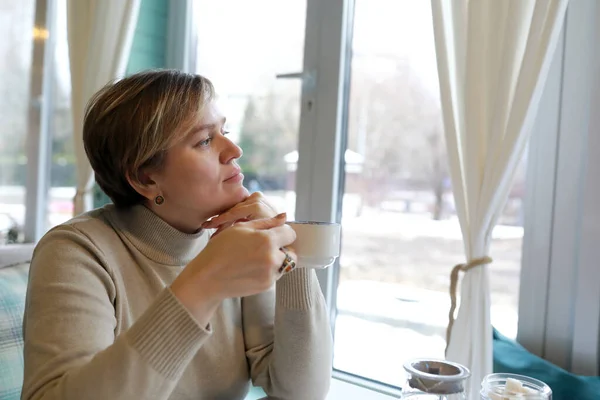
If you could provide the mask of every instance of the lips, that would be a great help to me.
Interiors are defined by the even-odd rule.
[[[239,175],[241,174],[241,170],[240,168],[236,168],[224,181],[226,182],[231,180],[235,180],[238,179]]]

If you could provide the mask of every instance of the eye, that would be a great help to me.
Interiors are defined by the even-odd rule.
[[[222,136],[223,134],[224,136],[229,134],[230,132],[229,130],[223,129],[221,131]]]
[[[205,147],[209,146],[211,142],[213,139],[212,137],[208,137],[208,138],[201,141],[196,144],[195,147]]]

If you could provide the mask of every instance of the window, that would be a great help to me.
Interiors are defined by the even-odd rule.
[[[383,0],[356,0],[354,10],[350,87],[347,115],[345,184],[342,211],[343,239],[336,304],[334,368],[396,386],[402,383],[402,366],[406,360],[419,357],[443,358],[450,301],[448,291],[451,266],[465,261],[460,227],[454,208],[442,122],[430,2]],[[495,230],[491,254],[495,261],[492,268],[493,322],[501,331],[516,338],[521,245],[523,234],[522,223],[523,171],[521,170],[504,213]],[[370,346],[355,346],[364,336],[369,338]]]
[[[34,177],[48,183],[44,185],[48,191],[46,200],[40,197],[36,201],[46,205],[41,209],[41,215],[29,216],[40,221],[42,232],[72,217],[72,201],[75,191],[75,172],[70,105],[70,83],[66,20],[66,0],[53,0],[44,5],[45,13],[54,18],[49,29],[34,26],[35,9],[39,5],[34,1],[26,2],[27,6],[14,7],[14,2],[2,0],[0,4],[0,20],[5,39],[0,46],[0,70],[5,78],[0,85],[2,91],[0,112],[3,123],[0,131],[0,243],[25,241],[26,199],[38,196],[27,192],[34,191],[35,183],[28,187],[27,178]],[[40,162],[48,161],[48,168],[42,166],[39,171],[28,160],[34,143],[34,152],[46,153],[51,148],[50,157],[39,157]],[[38,101],[39,107],[32,113],[30,103],[32,90],[47,87]],[[36,61],[32,58],[34,41],[44,43],[40,48],[53,47]],[[44,148],[46,141],[35,139],[46,134],[50,142],[48,149]],[[33,72],[32,63],[40,63],[39,70],[45,73]],[[50,79],[50,85],[43,83],[43,79]],[[46,106],[48,113],[39,111]],[[54,40],[49,40],[50,34],[54,35]],[[37,121],[46,117],[47,121]]]
[[[25,220],[25,191],[27,175],[27,162],[26,143],[28,128],[30,97],[30,82],[32,63],[33,40],[42,40],[43,32],[33,30],[34,23],[35,1],[16,2],[9,0],[0,0],[0,35],[3,39],[0,43],[0,99],[0,165],[0,245],[23,241],[23,228]]]

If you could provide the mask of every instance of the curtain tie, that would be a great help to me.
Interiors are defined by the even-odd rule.
[[[461,271],[465,273],[474,268],[480,266],[489,264],[494,261],[488,256],[483,257],[473,259],[466,263],[455,265],[452,270],[450,277],[450,285],[451,307],[449,313],[449,321],[446,334],[446,353],[447,351],[450,340],[451,331],[455,320],[454,315],[456,308],[458,276]]]

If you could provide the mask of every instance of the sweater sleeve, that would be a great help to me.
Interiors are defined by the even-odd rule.
[[[210,334],[210,329],[201,328],[193,318],[168,289],[164,289],[136,322],[123,334],[115,336],[116,319],[114,306],[115,288],[102,254],[86,236],[72,227],[61,227],[48,233],[36,247],[31,265],[24,321],[24,350],[25,372],[22,399],[67,400],[74,399],[167,399],[189,362]]]
[[[243,324],[247,358],[249,362],[253,385],[262,387],[270,399],[325,399],[329,390],[332,368],[332,337],[326,304],[314,270],[301,268],[285,275],[278,281],[274,290],[242,299]]]

